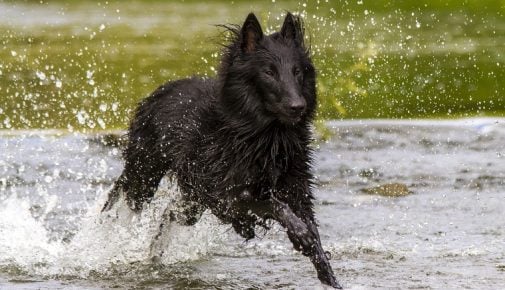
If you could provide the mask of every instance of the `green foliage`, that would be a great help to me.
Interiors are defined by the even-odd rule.
[[[77,130],[124,128],[137,102],[166,81],[193,75],[214,76],[218,65],[221,37],[216,24],[241,23],[248,12],[254,11],[260,16],[263,26],[270,32],[278,28],[285,10],[296,11],[304,16],[308,40],[319,77],[317,86],[319,95],[318,118],[403,118],[452,117],[496,114],[503,115],[505,111],[505,86],[501,85],[505,77],[505,54],[503,48],[505,41],[505,1],[377,1],[358,0],[350,1],[268,2],[243,1],[202,3],[198,1],[167,2],[163,1],[53,2],[49,4],[36,2],[2,2],[0,6],[0,61],[0,128],[65,128]]]

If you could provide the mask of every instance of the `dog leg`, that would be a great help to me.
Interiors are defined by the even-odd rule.
[[[169,232],[172,224],[175,220],[175,217],[173,212],[167,208],[162,215],[159,227],[158,232],[153,238],[150,245],[150,251],[149,256],[152,262],[156,264],[161,263],[161,259],[167,246],[166,241],[167,240],[164,234]]]
[[[155,152],[149,152],[144,148],[139,149],[140,144],[130,144],[124,153],[125,163],[125,167],[121,175],[115,183],[113,189],[110,191],[108,199],[101,211],[107,211],[115,204],[120,197],[120,192],[123,192],[128,205],[132,210],[137,211],[141,210],[144,202],[149,202],[154,195],[161,180],[168,170],[168,166],[166,160],[160,156]]]
[[[186,226],[191,226],[197,223],[200,219],[202,215],[205,210],[204,206],[198,203],[190,201],[184,201],[186,203],[179,205],[180,211],[173,212],[173,218],[178,224]]]
[[[305,221],[296,215],[287,204],[273,197],[269,198],[271,199],[261,202],[257,202],[255,206],[249,208],[259,216],[268,217],[272,217],[287,229],[287,233],[289,238],[293,244],[295,249],[302,252],[305,256],[308,256],[315,267],[318,275],[319,280],[323,283],[338,289],[342,289],[335,277],[327,256],[322,247],[316,224],[312,221]]]
[[[118,182],[116,182],[111,190],[109,191],[107,200],[104,205],[101,211],[104,212],[110,210],[115,203],[119,200],[121,191],[121,187],[120,187]]]
[[[316,237],[315,242],[312,246],[312,251],[309,256],[312,262],[315,266],[317,271],[319,280],[338,289],[342,288],[339,284],[335,277],[329,262],[329,258],[322,246],[316,224],[310,221],[307,224],[308,230]]]
[[[102,209],[102,213],[104,211],[110,210],[113,205],[119,200],[121,191],[124,193],[128,206],[133,210],[137,212],[141,210],[144,202],[149,202],[152,198],[161,180],[165,174],[166,170],[150,170],[139,165],[134,171],[131,165],[127,164],[122,174],[115,183],[113,188],[109,193],[108,199]]]

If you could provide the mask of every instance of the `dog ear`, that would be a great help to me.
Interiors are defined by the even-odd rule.
[[[248,53],[252,52],[256,49],[263,37],[262,29],[256,17],[252,12],[247,17],[242,27],[241,32],[241,45],[242,51]]]
[[[295,16],[289,12],[288,11],[283,24],[283,25],[280,32],[283,37],[283,38],[287,39],[292,40],[298,45],[303,47],[304,43],[304,35],[302,23],[300,18],[296,16]]]

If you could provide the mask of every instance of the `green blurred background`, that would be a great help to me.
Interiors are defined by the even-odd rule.
[[[268,33],[278,29],[287,10],[304,16],[308,41],[311,45],[313,58],[318,70],[319,119],[358,118],[449,118],[505,114],[505,0],[393,1],[378,0],[314,1],[275,1],[106,1],[94,2],[88,1],[0,1],[0,129],[60,128],[79,131],[125,128],[137,102],[164,82],[192,75],[215,76],[224,33],[216,24],[241,23],[249,11],[255,12]]]

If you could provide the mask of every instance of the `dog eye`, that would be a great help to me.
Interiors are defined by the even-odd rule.
[[[293,70],[293,75],[296,76],[300,75],[301,74],[301,70],[299,68],[295,67]]]
[[[272,70],[269,70],[265,71],[265,75],[266,74],[270,76],[274,76],[274,72]]]

